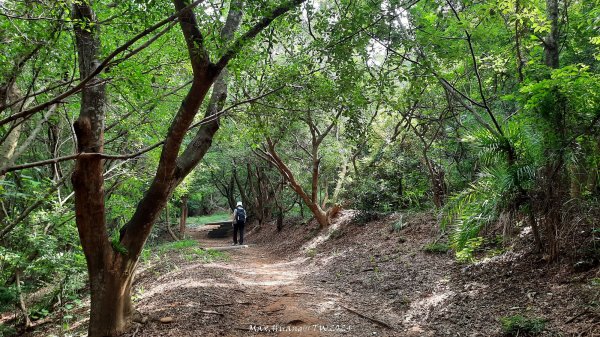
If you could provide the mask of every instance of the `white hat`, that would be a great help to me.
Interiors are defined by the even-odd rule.
[[[240,201],[238,201],[236,207],[238,206],[242,206],[242,202]]]

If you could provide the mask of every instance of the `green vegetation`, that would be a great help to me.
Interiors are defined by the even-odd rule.
[[[11,326],[3,325],[5,324],[0,324],[0,337],[11,337],[15,335],[16,335],[17,332],[15,328]]]
[[[204,262],[223,261],[227,261],[230,257],[224,252],[208,249],[200,248],[197,241],[187,239],[189,240],[183,240],[165,243],[152,247],[145,248],[142,252],[141,260],[147,263],[152,263],[157,259],[159,259],[167,253],[175,252],[189,260],[200,260]]]
[[[313,258],[317,255],[317,251],[316,248],[311,248],[306,251],[306,256],[312,258]]]
[[[196,216],[188,217],[187,220],[188,226],[192,227],[196,227],[204,225],[204,224],[218,222],[231,220],[231,214],[223,212],[221,213],[214,213],[210,215],[200,216]]]
[[[450,250],[450,246],[446,243],[438,242],[433,242],[423,246],[423,251],[430,253],[445,254]]]
[[[502,325],[502,329],[505,334],[509,336],[532,336],[537,335],[544,331],[546,323],[545,319],[537,318],[531,318],[525,317],[521,315],[512,315],[514,316],[503,317],[499,319]]]

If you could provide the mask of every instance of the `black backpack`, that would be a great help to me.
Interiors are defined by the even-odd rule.
[[[246,221],[246,214],[245,210],[241,207],[237,207],[239,208],[236,208],[236,219],[235,219],[238,224],[244,224]]]

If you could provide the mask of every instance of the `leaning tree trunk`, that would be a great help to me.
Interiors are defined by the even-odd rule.
[[[290,186],[294,191],[302,200],[307,207],[308,207],[319,224],[319,228],[324,228],[330,224],[330,216],[329,212],[324,211],[318,203],[318,200],[314,202],[312,196],[307,194],[302,187],[296,180],[292,172],[281,159],[275,150],[275,146],[271,139],[267,138],[267,159],[270,162],[279,170],[282,175],[288,182]],[[336,207],[336,213],[339,211],[339,207]]]

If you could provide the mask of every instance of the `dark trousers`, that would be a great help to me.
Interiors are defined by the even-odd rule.
[[[239,244],[242,245],[244,240],[244,234],[245,224],[243,223],[235,223],[233,227],[233,240],[236,245],[238,242],[238,231],[239,233]]]

